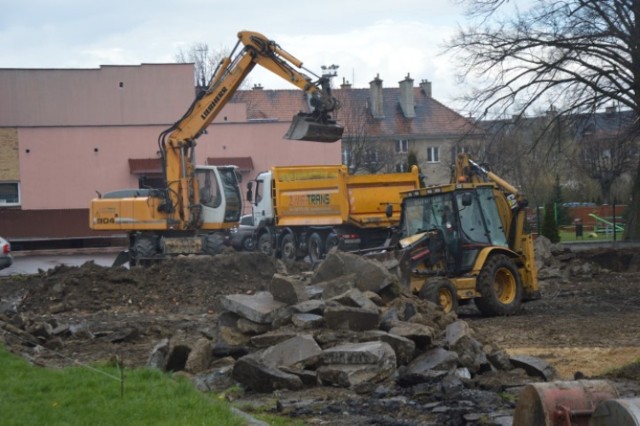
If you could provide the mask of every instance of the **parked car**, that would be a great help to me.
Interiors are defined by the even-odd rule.
[[[237,250],[251,251],[255,249],[255,242],[253,236],[255,228],[252,215],[245,215],[240,218],[239,225],[231,229],[231,245]]]
[[[6,240],[0,236],[0,270],[7,268],[12,265],[13,261],[11,254],[11,247],[10,243]]]

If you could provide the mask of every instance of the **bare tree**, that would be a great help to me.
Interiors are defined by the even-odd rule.
[[[383,141],[372,137],[370,131],[376,124],[368,110],[366,101],[361,101],[350,93],[345,93],[340,97],[341,105],[338,118],[344,125],[344,134],[342,139],[343,151],[343,162],[353,174],[364,172],[373,174],[383,171],[387,172],[395,168],[395,163],[391,164],[394,158],[393,147],[389,146],[389,141]],[[346,92],[352,89],[342,89]]]
[[[514,8],[513,17],[505,20],[505,13],[498,13],[515,3],[503,0],[460,0],[469,7],[470,19],[478,25],[464,28],[448,43],[448,47],[458,54],[462,80],[477,77],[481,85],[470,93],[468,107],[478,116],[522,114],[534,106],[543,104],[554,105],[558,112],[557,119],[572,114],[587,113],[600,110],[613,100],[624,108],[631,110],[636,117],[640,116],[640,74],[637,70],[640,62],[640,2],[633,0],[538,0],[530,3],[530,8],[521,12]],[[626,233],[627,238],[640,238],[640,174],[637,170]],[[635,119],[631,131],[636,134],[640,125]]]
[[[588,123],[578,135],[579,139],[575,146],[576,166],[586,175],[597,182],[600,187],[602,202],[607,204],[611,202],[611,189],[615,181],[627,172],[631,172],[637,163],[638,146],[632,135],[627,134],[629,124],[619,118],[620,113],[612,112],[601,118],[606,118],[609,126],[599,125],[595,123]]]
[[[209,46],[206,43],[198,42],[193,44],[186,50],[180,49],[174,58],[179,63],[194,63],[194,81],[197,87],[206,87],[222,58],[228,55],[228,49],[222,48],[215,52],[210,50]]]

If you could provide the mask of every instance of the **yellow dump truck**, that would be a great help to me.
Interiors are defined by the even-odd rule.
[[[345,165],[328,165],[323,166],[291,166],[273,167],[268,171],[260,173],[254,181],[248,184],[247,198],[252,204],[252,213],[256,229],[254,236],[257,248],[264,253],[276,255],[286,259],[302,259],[308,255],[313,262],[319,260],[332,248],[336,246],[343,250],[351,251],[367,249],[382,245],[388,237],[390,227],[398,225],[400,218],[400,192],[414,190],[420,187],[418,168],[414,166],[408,173],[361,175],[350,175]]]

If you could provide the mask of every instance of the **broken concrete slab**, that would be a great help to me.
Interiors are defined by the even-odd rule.
[[[332,305],[325,308],[324,316],[327,327],[334,329],[346,329],[358,331],[370,330],[377,328],[379,321],[379,316],[378,312],[363,308],[355,307],[350,307],[339,305]]]
[[[415,351],[415,342],[410,339],[400,336],[388,333],[381,330],[371,330],[363,333],[359,339],[362,341],[378,340],[389,344],[393,349],[396,355],[397,365],[399,366],[408,364],[414,357]]]
[[[325,305],[324,301],[320,300],[309,300],[299,303],[298,303],[291,307],[294,313],[308,313],[313,314],[322,315]]]
[[[291,305],[308,300],[309,296],[306,289],[306,285],[301,281],[294,277],[276,273],[273,276],[269,286],[269,291],[275,300]]]
[[[321,357],[324,364],[328,365],[332,364],[349,365],[371,364],[376,366],[376,369],[383,371],[388,374],[395,369],[397,363],[395,353],[390,345],[384,342],[378,341],[370,341],[372,342],[352,343],[347,343],[323,350]]]
[[[529,376],[534,376],[539,377],[547,381],[552,381],[556,375],[555,369],[546,361],[538,357],[523,355],[511,355],[510,360],[511,364],[516,368],[521,368],[525,370]]]
[[[271,324],[262,324],[254,322],[245,318],[239,318],[236,322],[236,326],[238,330],[244,334],[251,335],[261,334],[266,332],[271,329]]]
[[[355,286],[362,291],[372,291],[378,293],[387,287],[394,284],[399,286],[399,281],[396,275],[391,274],[386,267],[379,262],[351,253],[337,251],[328,254],[324,262],[320,264],[316,272],[312,278],[312,283],[317,283],[334,279],[347,274],[356,274],[356,279]]]
[[[316,287],[322,288],[322,293],[321,297],[323,300],[327,300],[337,296],[346,292],[353,288],[355,288],[356,276],[355,274],[348,274],[346,275],[342,275],[327,281],[320,282],[315,284]]]
[[[407,365],[406,369],[400,374],[399,383],[404,386],[431,381],[442,376],[438,371],[442,372],[446,375],[449,370],[458,366],[458,356],[455,352],[439,347],[431,349],[415,358],[412,362]]]
[[[366,384],[374,384],[386,379],[392,374],[393,370],[384,370],[372,364],[354,364],[350,365],[336,364],[332,364],[319,367],[317,371],[318,380],[324,385],[331,386],[353,388]]]
[[[148,360],[146,366],[150,368],[156,368],[161,370],[165,370],[170,349],[169,339],[165,338],[158,342],[154,347],[151,352]]]
[[[324,323],[324,317],[320,315],[313,314],[307,313],[297,313],[292,315],[291,321],[297,328],[306,330],[321,327]]]
[[[378,305],[365,296],[363,292],[356,288],[353,288],[341,294],[327,300],[327,302],[336,302],[341,304],[345,306],[358,307],[368,309],[372,311],[379,311]]]
[[[322,350],[311,335],[300,335],[279,343],[264,350],[260,355],[260,360],[266,364],[275,367],[286,366],[290,366],[303,361],[311,357],[317,356],[321,354]]]
[[[481,343],[473,337],[473,333],[466,321],[458,320],[448,325],[445,329],[445,338],[448,348],[455,351],[459,357],[461,365],[469,369],[473,373],[491,370],[491,366],[484,351]]]
[[[205,338],[199,338],[189,352],[185,367],[185,371],[192,373],[199,373],[207,370],[212,360],[213,354],[213,348],[211,342]]]
[[[254,336],[250,338],[250,342],[254,347],[259,348],[266,348],[295,337],[298,335],[297,331],[284,329],[278,329],[280,330],[275,330],[259,335]]]
[[[419,350],[425,350],[430,347],[434,338],[435,332],[433,328],[422,324],[399,321],[394,324],[393,326],[388,332],[392,334],[407,338],[415,342],[416,348]]]
[[[303,386],[302,380],[298,376],[284,372],[274,367],[268,365],[262,362],[253,354],[242,357],[235,362],[232,373],[232,378],[246,387],[254,390],[258,392],[271,392],[280,389],[300,390]]]
[[[287,304],[275,300],[270,292],[262,292],[257,292],[253,295],[234,294],[225,296],[220,299],[221,304],[223,308],[251,321],[262,324],[271,324],[279,311],[286,308]]]

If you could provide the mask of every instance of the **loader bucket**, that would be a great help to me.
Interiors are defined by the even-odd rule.
[[[333,120],[321,120],[309,114],[299,113],[293,117],[292,123],[284,138],[292,140],[311,141],[329,143],[338,141],[342,136],[344,128],[338,125]]]

